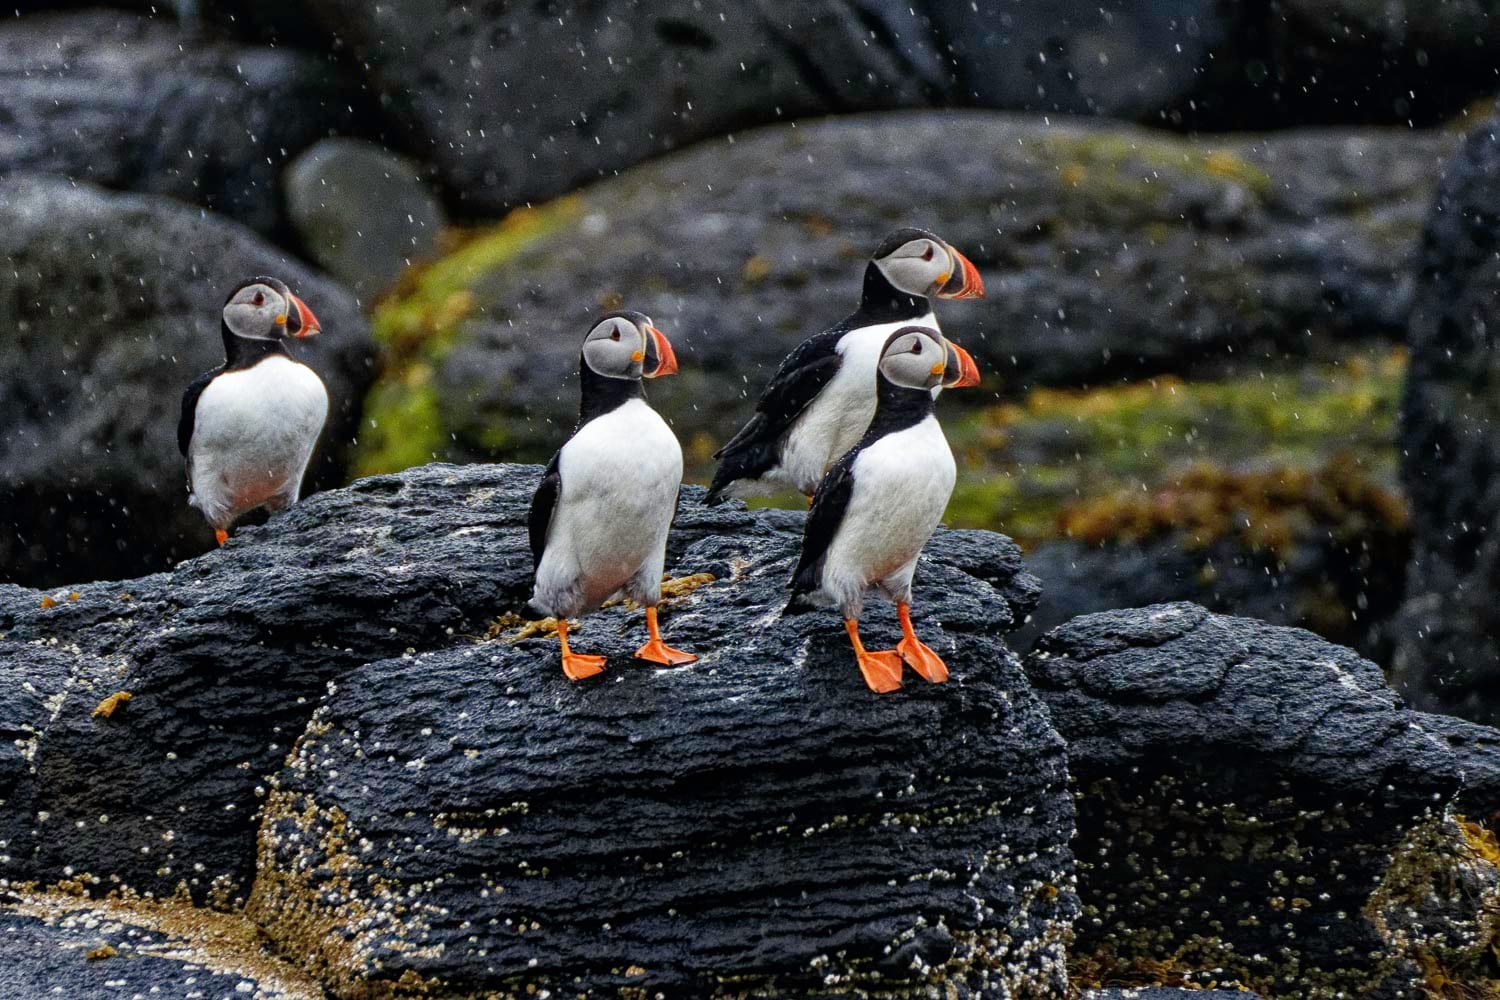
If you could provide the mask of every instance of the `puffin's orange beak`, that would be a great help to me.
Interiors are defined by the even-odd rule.
[[[654,369],[643,372],[645,377],[656,378],[678,373],[678,364],[672,346],[663,333],[654,326],[648,325],[646,329],[650,342],[648,346],[647,361],[652,360],[651,355],[655,355],[656,364]]]
[[[294,335],[299,338],[305,338],[321,332],[321,326],[316,316],[308,305],[297,295],[289,293],[289,298],[298,315],[299,325]]]
[[[984,296],[983,282],[977,269],[971,261],[956,249],[948,247],[956,265],[948,281],[938,293],[939,297],[953,299],[980,298]]]
[[[974,386],[980,384],[980,375],[978,367],[971,355],[958,344],[948,341],[947,346],[951,356],[947,366],[949,378],[954,380],[944,382],[945,388],[961,388]]]

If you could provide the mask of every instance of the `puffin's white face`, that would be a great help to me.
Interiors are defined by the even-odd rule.
[[[897,385],[914,389],[932,389],[942,384],[947,370],[947,350],[940,334],[933,330],[922,328],[911,328],[894,335],[885,348],[879,366],[880,373],[889,381]]]
[[[225,323],[231,332],[237,336],[250,339],[275,340],[285,336],[291,308],[282,293],[268,284],[256,282],[240,288],[225,305],[223,313]]]
[[[223,308],[224,323],[233,335],[246,339],[275,340],[290,336],[307,337],[320,332],[321,328],[316,317],[304,301],[276,279],[251,279],[234,292]]]
[[[894,287],[909,294],[927,297],[970,298],[983,296],[983,285],[977,270],[967,258],[943,241],[929,234],[922,234],[908,240],[889,253],[875,259],[875,264]]]
[[[664,335],[654,326],[649,318],[639,313],[620,313],[605,318],[591,330],[583,346],[584,362],[597,374],[608,377],[629,379],[654,378],[677,372],[675,355]]]

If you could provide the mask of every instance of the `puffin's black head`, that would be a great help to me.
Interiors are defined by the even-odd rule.
[[[948,347],[939,331],[928,327],[910,326],[895,331],[887,340],[883,348],[878,368],[880,375],[892,384],[910,389],[931,390],[943,384],[948,371]]]
[[[223,324],[226,331],[236,337],[251,340],[277,341],[289,337],[308,337],[322,331],[315,315],[303,300],[291,292],[285,283],[273,277],[259,276],[242,283],[230,294],[223,308]]]
[[[628,379],[655,378],[677,373],[678,367],[674,352],[665,335],[655,327],[649,317],[639,312],[624,310],[607,314],[594,325],[584,343],[582,352],[584,363],[594,372],[605,377]]]
[[[977,269],[964,255],[932,233],[914,228],[902,228],[888,235],[877,248],[872,257],[872,264],[879,269],[892,286],[911,295],[957,299],[984,297],[983,284]]]

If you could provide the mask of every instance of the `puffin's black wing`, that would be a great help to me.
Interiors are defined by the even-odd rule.
[[[530,545],[534,561],[534,570],[540,566],[546,543],[547,535],[561,488],[560,465],[560,450],[551,459],[533,496],[528,521]]]
[[[223,369],[215,369],[201,375],[188,386],[183,395],[177,435],[180,453],[186,458],[195,424],[196,410],[201,395],[209,384]]]
[[[776,464],[778,443],[793,423],[836,374],[842,360],[835,347],[848,330],[842,325],[805,341],[785,359],[758,401],[755,414],[714,457],[721,459],[707,498],[707,503],[718,503],[723,490],[736,480],[758,477]]]
[[[853,471],[854,461],[860,450],[856,448],[842,456],[828,471],[820,484],[806,521],[801,556],[792,580],[793,603],[801,595],[818,589],[823,565],[829,548],[846,514],[852,494],[855,479]]]

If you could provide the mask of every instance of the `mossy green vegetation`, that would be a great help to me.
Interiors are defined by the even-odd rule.
[[[432,380],[436,364],[451,350],[465,322],[480,308],[473,288],[487,276],[506,266],[537,240],[575,221],[582,210],[580,198],[571,195],[538,208],[517,209],[496,225],[451,236],[451,250],[426,265],[410,269],[377,306],[372,317],[372,329],[381,351],[381,374],[366,397],[363,422],[350,471],[353,477],[393,472],[441,457],[448,435]]]
[[[1206,545],[1225,533],[1236,532],[1254,546],[1278,547],[1288,540],[1287,510],[1314,508],[1330,516],[1348,507],[1393,523],[1404,523],[1404,511],[1396,489],[1396,413],[1405,365],[1404,353],[1395,350],[1282,372],[1261,371],[1226,380],[1193,382],[1167,377],[1090,390],[1036,389],[1022,399],[950,417],[945,422],[962,471],[948,514],[953,525],[1002,529],[1026,545],[1070,535],[1096,543],[1142,538],[1173,527],[1184,531],[1190,543]]]

